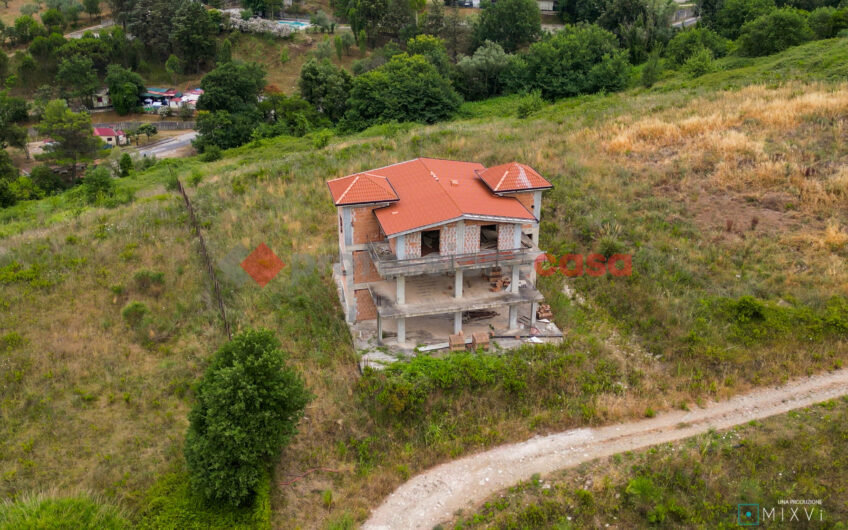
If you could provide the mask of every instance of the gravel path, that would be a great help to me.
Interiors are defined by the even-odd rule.
[[[499,447],[440,465],[412,478],[391,494],[363,525],[363,529],[432,529],[435,525],[452,519],[456,511],[472,509],[497,492],[531,478],[534,473],[544,474],[615,454],[690,437],[714,429],[725,429],[754,420],[776,415],[848,394],[848,368],[793,381],[778,387],[765,388],[689,411],[672,411],[649,419],[597,428],[576,429]]]

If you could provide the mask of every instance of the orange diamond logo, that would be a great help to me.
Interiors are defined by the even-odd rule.
[[[277,256],[273,252],[268,246],[262,243],[240,264],[243,270],[261,287],[267,285],[280,271],[284,266],[284,262]]]

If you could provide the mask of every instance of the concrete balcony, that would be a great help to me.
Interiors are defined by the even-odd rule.
[[[390,278],[402,275],[408,276],[424,274],[436,274],[458,270],[487,268],[499,266],[526,265],[533,264],[536,258],[543,253],[526,235],[522,240],[520,248],[504,250],[500,250],[496,248],[483,248],[479,251],[474,253],[446,255],[434,253],[420,257],[399,260],[386,241],[369,243],[369,254],[379,275],[385,278]]]
[[[509,290],[491,291],[489,282],[483,278],[472,273],[463,278],[462,297],[456,298],[455,277],[447,275],[421,275],[405,278],[404,299],[402,303],[398,303],[397,294],[398,286],[396,281],[384,281],[370,283],[369,288],[380,318],[387,319],[475,311],[542,301],[544,297],[523,277],[519,282],[519,287],[515,291]]]

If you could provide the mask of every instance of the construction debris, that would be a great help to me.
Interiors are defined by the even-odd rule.
[[[537,309],[536,315],[537,319],[552,319],[553,315],[549,304],[541,303]]]
[[[482,348],[483,350],[488,351],[489,347],[489,333],[472,333],[472,341],[471,343],[472,349],[476,351],[478,348]]]

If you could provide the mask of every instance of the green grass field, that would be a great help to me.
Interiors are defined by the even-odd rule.
[[[57,493],[83,487],[121,505],[132,521],[150,527],[173,516],[185,527],[206,527],[220,518],[200,505],[186,488],[181,453],[194,382],[225,337],[180,197],[168,187],[172,172],[186,182],[224,288],[225,302],[235,328],[264,326],[274,329],[315,395],[293,444],[285,450],[258,505],[221,522],[222,526],[271,524],[276,527],[347,527],[366,518],[369,509],[411,475],[441,461],[497,444],[570,427],[619,421],[841,366],[848,360],[848,224],[845,125],[848,95],[840,62],[810,64],[809,57],[845,54],[845,39],[808,44],[780,55],[746,63],[738,79],[730,69],[695,82],[672,76],[653,89],[576,98],[548,105],[523,120],[514,117],[515,96],[464,106],[460,119],[436,125],[384,125],[316,147],[311,137],[266,139],[226,152],[223,160],[205,164],[194,158],[163,162],[146,172],[118,182],[118,198],[111,207],[84,206],[77,191],[0,211],[0,415],[0,495],[14,499],[50,485]],[[336,253],[335,211],[326,189],[325,180],[419,156],[474,160],[487,165],[518,160],[532,165],[555,184],[544,200],[541,246],[554,254],[619,251],[633,254],[633,275],[628,278],[575,278],[567,282],[586,302],[565,295],[562,275],[547,277],[540,285],[566,338],[561,347],[521,351],[499,358],[475,355],[430,359],[385,373],[358,374],[357,361],[329,274]],[[288,266],[264,289],[252,284],[237,265],[247,252],[264,241]],[[761,76],[777,63],[791,75],[784,84]],[[815,82],[799,81],[806,67],[814,68]],[[467,378],[443,377],[460,368]]]

